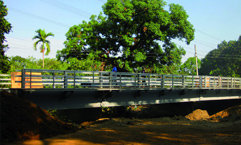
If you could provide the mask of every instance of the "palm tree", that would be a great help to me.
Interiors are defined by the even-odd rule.
[[[50,52],[50,41],[48,40],[47,39],[48,36],[54,36],[53,32],[52,34],[51,32],[46,34],[45,30],[39,29],[38,30],[34,31],[38,34],[31,39],[35,40],[33,39],[38,39],[34,44],[34,49],[37,50],[37,44],[41,43],[42,44],[40,48],[40,52],[43,53],[43,69],[44,67],[44,55],[45,49],[46,51],[45,55],[48,55]]]

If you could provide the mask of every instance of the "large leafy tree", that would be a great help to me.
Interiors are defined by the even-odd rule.
[[[5,73],[9,70],[10,64],[9,66],[8,56],[7,58],[4,54],[5,51],[8,47],[8,45],[4,45],[4,41],[6,41],[5,38],[4,34],[8,34],[11,30],[11,24],[3,17],[7,16],[8,12],[6,11],[8,11],[2,0],[0,0],[0,72]]]
[[[82,24],[76,25],[70,28],[66,35],[67,39],[65,42],[65,48],[57,53],[57,58],[61,60],[67,60],[72,57],[74,57],[80,60],[85,59],[91,51],[101,51],[100,55],[105,66],[117,65],[119,68],[118,70],[133,72],[135,70],[140,70],[143,65],[146,69],[146,72],[167,73],[171,73],[177,71],[178,69],[177,65],[181,65],[181,57],[185,54],[185,50],[176,46],[171,40],[176,39],[185,40],[188,45],[194,38],[194,32],[193,25],[187,20],[188,16],[183,7],[177,4],[169,4],[169,10],[165,10],[166,3],[162,0],[122,0],[124,1],[116,0],[108,0],[103,6],[104,17],[101,12],[98,16],[92,15],[89,22],[82,21]]]
[[[224,41],[219,44],[217,48],[209,52],[202,61],[201,69],[200,70],[200,74],[207,75],[213,75],[218,76],[218,75],[222,76],[237,77],[241,77],[241,36],[238,37],[240,38],[236,41],[230,41],[228,42]]]
[[[46,37],[53,36],[55,35],[52,33],[51,32],[46,34],[45,30],[39,29],[36,31],[37,35],[32,38],[33,40],[36,39],[38,40],[34,43],[34,49],[37,50],[37,44],[41,44],[40,49],[40,51],[43,55],[43,69],[44,67],[44,55],[47,55],[50,53],[50,41],[46,39],[48,38]],[[45,54],[43,53],[45,52]],[[45,51],[46,50],[46,53]]]
[[[180,68],[180,72],[181,74],[190,75],[195,75],[197,74],[196,67],[196,57],[191,57],[189,58],[182,64]],[[197,58],[198,69],[200,69],[201,65],[201,60]]]

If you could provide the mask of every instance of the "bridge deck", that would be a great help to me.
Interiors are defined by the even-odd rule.
[[[133,73],[119,72],[115,73],[111,72],[98,72],[78,71],[56,70],[47,70],[25,69],[22,72],[12,73],[12,86],[17,86],[10,88],[17,94],[35,103],[45,109],[67,109],[86,108],[103,107],[118,106],[141,105],[153,104],[174,103],[200,101],[231,99],[241,99],[241,78],[210,76],[196,76],[174,75],[164,75],[144,73]]]

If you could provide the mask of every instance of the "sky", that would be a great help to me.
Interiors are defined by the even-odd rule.
[[[88,22],[91,15],[97,15],[101,12],[103,12],[102,5],[108,0],[2,0],[8,9],[8,14],[5,18],[12,24],[12,31],[8,34],[5,35],[9,48],[5,54],[10,57],[18,55],[25,58],[34,57],[38,59],[42,58],[39,47],[36,52],[33,47],[33,45],[36,40],[31,39],[36,35],[35,31],[39,29],[45,29],[46,33],[51,32],[56,36],[47,38],[50,40],[51,53],[44,58],[56,58],[56,54],[57,50],[62,50],[64,47],[63,43],[66,39],[65,35],[71,26],[81,24],[83,20]],[[186,55],[183,57],[182,62],[186,61],[190,57],[194,57],[194,45],[196,45],[198,59],[204,58],[207,53],[214,49],[223,41],[237,40],[241,34],[241,0],[165,0],[168,4],[173,3],[182,5],[189,16],[188,20],[193,24],[195,31],[195,39],[188,45],[184,42],[173,40],[177,45],[183,47],[186,51]],[[168,10],[168,5],[165,9]]]

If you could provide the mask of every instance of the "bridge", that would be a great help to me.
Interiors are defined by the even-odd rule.
[[[53,109],[67,109],[90,108],[139,105],[159,104],[170,103],[190,102],[203,101],[218,100],[241,99],[241,78],[213,76],[202,76],[180,75],[169,75],[145,73],[112,72],[98,71],[82,71],[60,70],[27,69],[22,70],[11,74],[11,87],[10,91],[14,92],[23,97],[37,104],[41,107],[48,110]]]

